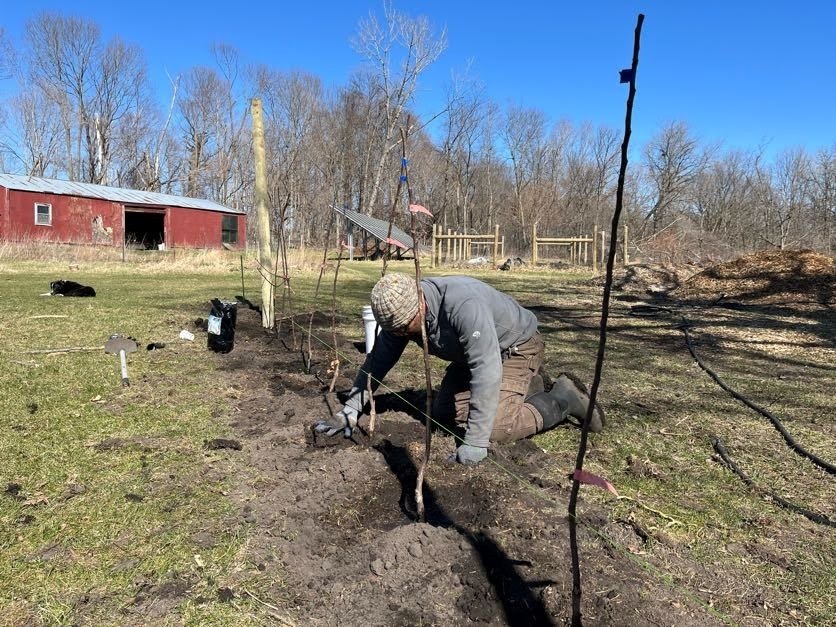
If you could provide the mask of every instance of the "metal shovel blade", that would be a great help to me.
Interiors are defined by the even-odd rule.
[[[137,343],[133,339],[117,334],[110,336],[104,347],[105,352],[109,354],[119,354],[121,371],[122,382],[123,386],[129,386],[130,383],[128,375],[126,354],[130,352],[135,352],[137,349]]]

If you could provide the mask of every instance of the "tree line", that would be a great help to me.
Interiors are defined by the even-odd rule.
[[[0,80],[15,87],[0,113],[0,166],[4,171],[204,198],[250,213],[253,203],[253,171],[249,111],[251,97],[263,99],[271,211],[290,241],[320,246],[333,225],[335,205],[386,219],[391,209],[400,171],[401,129],[406,131],[414,197],[433,211],[440,226],[483,233],[500,224],[510,251],[527,252],[534,222],[540,234],[577,235],[608,224],[613,211],[622,129],[548,119],[544,111],[519,105],[501,106],[487,98],[481,81],[466,72],[451,79],[443,108],[425,120],[415,113],[418,83],[428,68],[439,61],[446,47],[446,31],[434,29],[427,18],[405,15],[386,4],[382,16],[361,19],[351,44],[361,64],[345,85],[326,87],[318,76],[302,71],[285,71],[260,63],[245,63],[237,49],[223,42],[211,45],[212,65],[196,66],[171,79],[164,105],[151,84],[142,48],[116,37],[105,41],[95,20],[44,11],[28,21],[21,42],[15,46],[0,29]],[[731,150],[699,140],[684,121],[674,120],[661,126],[649,142],[634,151],[625,188],[625,212],[637,256],[658,261],[695,261],[720,258],[763,248],[805,247],[833,254],[836,225],[836,145],[814,152],[792,147],[767,160],[762,149]]]

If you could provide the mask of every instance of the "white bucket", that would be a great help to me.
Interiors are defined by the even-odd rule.
[[[372,351],[374,344],[376,335],[375,331],[377,327],[377,323],[375,319],[370,305],[363,306],[362,314],[363,324],[364,322],[366,354]]]

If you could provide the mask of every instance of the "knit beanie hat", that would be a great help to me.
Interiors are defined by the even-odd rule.
[[[402,273],[391,272],[387,274],[376,283],[371,292],[371,306],[375,319],[382,328],[390,331],[404,327],[409,324],[418,312],[419,302],[414,278]]]

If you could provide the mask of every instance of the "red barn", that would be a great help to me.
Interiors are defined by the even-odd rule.
[[[194,248],[246,247],[245,213],[221,205],[212,201],[112,187],[0,173],[0,241],[45,241],[61,243],[109,245],[120,247],[124,245],[157,248],[183,247]]]

